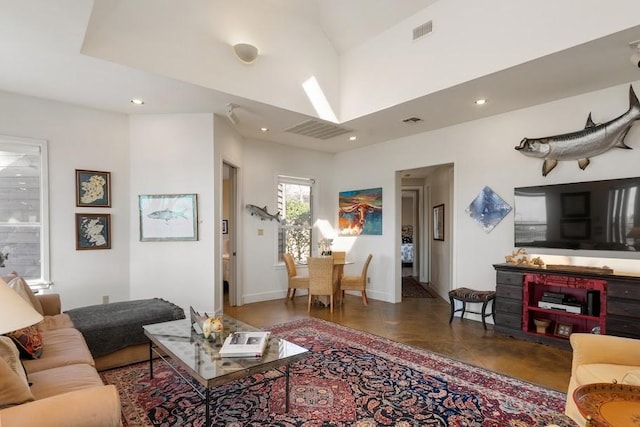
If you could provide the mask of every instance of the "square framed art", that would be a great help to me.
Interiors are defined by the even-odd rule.
[[[76,206],[81,207],[111,207],[111,172],[83,170],[76,170]]]
[[[76,237],[76,250],[88,250],[111,249],[111,231],[110,214],[77,213],[75,215]]]

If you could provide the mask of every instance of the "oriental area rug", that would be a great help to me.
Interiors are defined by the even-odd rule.
[[[410,426],[521,427],[556,425],[562,427],[575,426],[563,413],[566,395],[383,338],[317,319],[305,319],[269,327],[271,333],[309,349],[311,355],[291,365],[289,412],[285,412],[283,374],[274,370],[233,382],[215,389],[216,399],[210,410],[214,426],[306,426],[310,427],[353,426],[360,427],[383,426],[406,427]],[[202,399],[163,361],[154,364],[154,380],[149,379],[148,363],[142,363],[100,373],[105,382],[117,386],[122,401],[123,423],[126,427],[151,426],[204,426],[204,407]]]
[[[427,284],[422,283],[414,277],[410,276],[402,276],[402,298],[434,298],[434,296],[431,289],[429,289]]]

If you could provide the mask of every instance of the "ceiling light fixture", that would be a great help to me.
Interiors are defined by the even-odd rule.
[[[349,139],[349,141],[355,141],[357,140],[357,136],[350,136]]]
[[[629,45],[632,50],[632,55],[631,53],[630,59],[631,63],[636,67],[640,68],[640,40],[635,40],[637,41],[630,42]]]
[[[262,127],[260,130],[263,132],[267,132],[270,130],[266,127]]]
[[[236,56],[240,61],[246,64],[252,64],[256,59],[258,55],[258,50],[254,45],[244,43],[234,44],[233,49]]]
[[[487,101],[486,99],[476,99],[478,100],[474,101],[475,104],[481,106],[479,105],[484,105],[488,102]]]
[[[230,103],[226,105],[226,115],[229,120],[233,125],[238,125],[239,121],[234,111],[235,106]]]
[[[135,99],[135,98],[130,100],[131,103],[137,105],[143,105],[144,103],[144,101],[140,99]]]

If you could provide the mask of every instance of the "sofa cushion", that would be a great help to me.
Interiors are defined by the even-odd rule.
[[[42,306],[40,302],[24,279],[20,276],[16,276],[11,280],[7,283],[9,287],[13,289],[26,301],[37,311],[44,316],[44,311]]]
[[[72,328],[74,327],[73,323],[70,318],[67,314],[57,314],[55,315],[45,315],[43,320],[36,325],[39,331],[43,331],[55,329],[68,328]]]
[[[578,367],[575,373],[575,377],[578,384],[579,385],[594,383],[611,383],[615,381],[621,383],[626,374],[631,371],[637,370],[637,366],[606,364],[585,364]]]
[[[41,332],[45,346],[42,357],[36,360],[23,360],[26,371],[30,375],[34,372],[61,366],[77,364],[82,363],[94,366],[94,362],[82,335],[78,330],[71,328],[61,328],[63,329],[47,330]]]
[[[25,328],[14,331],[7,334],[15,343],[20,352],[21,356],[25,358],[36,359],[42,355],[43,351],[43,339],[38,329],[34,326],[30,326]]]
[[[85,364],[74,364],[49,369],[30,374],[29,378],[32,384],[31,390],[35,398],[38,400],[68,392],[85,389],[89,387],[104,385],[99,375],[93,366]]]
[[[25,372],[19,358],[19,351],[9,337],[0,337],[0,408],[1,408],[34,400],[34,397],[29,387]]]

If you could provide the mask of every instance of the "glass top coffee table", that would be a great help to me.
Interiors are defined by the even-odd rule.
[[[149,347],[150,377],[153,378],[153,355],[155,354],[161,358],[179,374],[204,399],[206,426],[211,426],[210,414],[211,390],[217,386],[261,372],[284,367],[285,384],[286,412],[289,408],[289,364],[305,357],[310,353],[307,349],[271,335],[266,348],[261,358],[223,358],[218,354],[225,338],[232,333],[246,331],[258,331],[261,330],[228,316],[222,316],[224,327],[222,332],[211,336],[207,339],[195,332],[189,319],[178,320],[143,326],[144,332],[150,342]],[[201,384],[205,390],[204,396],[192,381],[175,368],[174,364],[184,369],[192,379]],[[171,364],[166,358],[171,358]]]

